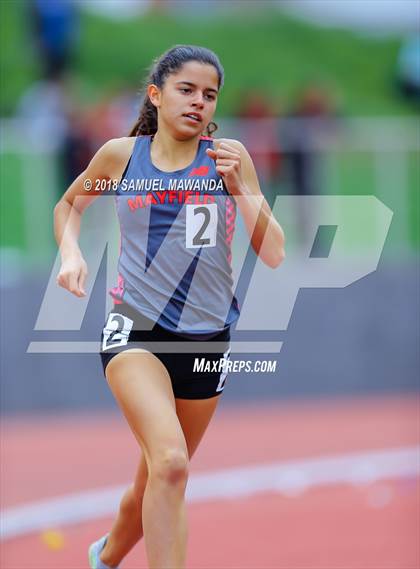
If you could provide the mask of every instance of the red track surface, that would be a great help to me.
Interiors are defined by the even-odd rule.
[[[420,568],[419,535],[419,488],[417,479],[387,479],[364,485],[344,484],[310,488],[293,496],[268,492],[249,497],[189,504],[189,543],[188,568],[193,569],[357,569],[416,569]],[[302,458],[411,446],[419,443],[419,420],[418,401],[415,397],[403,396],[307,402],[284,402],[267,405],[232,407],[221,404],[192,463],[191,473],[216,470],[226,467],[263,464]],[[3,508],[78,491],[128,483],[134,474],[138,458],[136,443],[122,417],[111,414],[79,415],[65,417],[5,421],[2,425],[2,442],[1,503]],[[49,549],[38,533],[6,541],[1,546],[1,569],[78,569],[87,567],[87,548],[90,542],[109,530],[112,519],[100,519],[92,522],[52,529],[62,531],[64,544],[59,550]],[[143,544],[139,543],[123,563],[123,569],[147,567]]]

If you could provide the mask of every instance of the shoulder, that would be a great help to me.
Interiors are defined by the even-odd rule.
[[[110,139],[96,153],[93,160],[94,166],[99,169],[107,175],[111,177],[118,177],[120,171],[124,169],[131,156],[136,139],[135,137],[124,137],[122,138]]]
[[[136,137],[123,137],[121,138],[111,139],[108,141],[99,149],[98,154],[101,157],[109,160],[113,160],[117,161],[125,158],[130,156],[132,152],[136,139]]]

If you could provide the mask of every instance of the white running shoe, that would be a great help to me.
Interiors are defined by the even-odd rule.
[[[108,534],[99,539],[99,540],[91,544],[89,548],[89,564],[91,569],[117,569],[119,567],[113,568],[103,563],[100,559],[100,554],[104,547],[108,538]]]

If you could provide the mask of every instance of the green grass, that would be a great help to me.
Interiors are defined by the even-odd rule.
[[[418,154],[413,152],[409,156],[408,192],[408,196],[407,197],[409,205],[409,237],[412,243],[418,248],[420,248],[420,163]]]
[[[330,154],[332,155],[327,159],[334,171],[327,180],[331,182],[327,193],[331,194],[350,195],[367,195],[375,193],[375,185],[372,156],[370,153],[359,151],[340,151],[342,152]]]
[[[235,113],[243,90],[260,87],[273,97],[280,112],[289,110],[297,91],[308,81],[321,81],[331,86],[337,97],[340,108],[346,113],[357,115],[396,115],[414,112],[394,93],[393,76],[400,42],[398,38],[369,38],[341,30],[317,28],[286,17],[276,10],[261,10],[251,15],[226,10],[216,18],[209,17],[193,20],[180,13],[177,19],[169,15],[150,13],[136,19],[117,21],[82,12],[80,41],[72,69],[81,81],[82,91],[87,99],[102,97],[106,91],[125,85],[139,87],[152,60],[175,43],[191,43],[204,45],[215,50],[220,56],[226,70],[226,85],[219,104],[219,113],[223,115]],[[40,72],[32,45],[27,36],[28,28],[26,3],[19,0],[1,0],[0,38],[2,48],[0,58],[3,87],[0,94],[0,114],[12,113],[16,102],[23,90]]]
[[[15,108],[16,103],[23,92],[38,77],[39,67],[32,43],[27,37],[28,23],[26,16],[28,12],[28,3],[21,0],[0,0],[0,115],[12,114]]]
[[[93,102],[122,87],[139,88],[153,59],[175,43],[191,43],[207,46],[219,54],[226,71],[226,83],[219,101],[218,115],[235,115],[244,92],[253,88],[263,90],[273,101],[280,115],[290,112],[299,91],[308,81],[320,82],[329,86],[343,115],[364,116],[397,116],[411,114],[415,111],[396,95],[393,81],[400,42],[398,38],[371,38],[340,30],[319,28],[290,19],[276,11],[261,10],[251,15],[226,10],[214,16],[210,13],[203,19],[190,19],[180,12],[176,19],[169,15],[149,13],[136,19],[115,21],[81,11],[80,40],[72,68],[81,99],[80,104]],[[29,26],[27,4],[24,0],[0,0],[0,64],[1,70],[0,115],[12,115],[23,92],[40,73],[40,65],[28,36]],[[10,154],[2,156],[1,171],[2,196],[1,201],[1,246],[24,248],[28,246],[23,213],[25,207],[19,157]],[[375,167],[373,155],[361,152],[344,152],[329,156],[326,163],[328,173],[322,193],[348,195],[373,194]],[[419,248],[419,199],[418,195],[420,172],[417,158],[412,154],[409,159],[409,173],[404,187],[394,189],[407,193],[407,213],[396,212],[390,231],[391,241]],[[44,183],[38,182],[34,192],[39,193],[39,207],[36,213],[48,228],[48,239],[52,239],[50,228],[51,216],[48,190]],[[394,203],[391,190],[389,204],[390,209],[398,209],[398,199]],[[37,179],[44,176],[40,162]]]
[[[21,177],[21,158],[15,154],[0,154],[0,245],[3,247],[18,248],[23,249],[26,245],[26,240],[24,218],[23,214],[25,205],[22,188],[23,184]]]

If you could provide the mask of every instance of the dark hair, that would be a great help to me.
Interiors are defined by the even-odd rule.
[[[176,45],[167,51],[153,63],[149,76],[145,84],[143,98],[138,118],[131,130],[129,136],[148,135],[157,133],[157,109],[151,102],[147,94],[146,89],[148,85],[154,84],[160,88],[162,88],[168,76],[180,70],[185,63],[192,61],[196,61],[205,64],[212,65],[216,70],[218,74],[218,87],[222,88],[224,77],[224,70],[216,54],[207,48],[191,45]],[[210,135],[217,130],[217,126],[214,122],[210,122],[206,130],[206,135]]]

